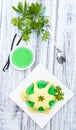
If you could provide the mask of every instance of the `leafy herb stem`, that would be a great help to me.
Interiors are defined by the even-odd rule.
[[[56,94],[55,95],[57,101],[63,100],[64,98],[64,93],[62,93],[62,88],[60,86],[56,86],[55,91]]]
[[[25,0],[24,4],[20,2],[18,3],[17,7],[12,6],[13,10],[18,13],[18,17],[13,17],[11,20],[11,24],[13,24],[13,26],[17,26],[17,28],[21,31],[22,39],[26,41],[29,41],[30,39],[31,32],[32,33],[35,31],[38,36],[40,35],[42,36],[42,40],[46,40],[45,41],[49,38],[49,31],[47,29],[47,25],[49,25],[49,21],[48,16],[45,16],[45,9],[46,9],[43,5],[38,3],[39,2],[33,3],[30,5],[25,1],[27,0]]]

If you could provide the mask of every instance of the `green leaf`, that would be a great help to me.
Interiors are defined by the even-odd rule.
[[[24,23],[24,19],[19,17],[18,18],[16,17],[11,19],[11,23],[15,26],[17,26],[19,30],[23,30],[22,29],[25,24]]]
[[[57,101],[63,100],[64,98],[64,93],[62,93],[62,88],[60,86],[56,86],[55,91],[56,92],[55,96]]]
[[[40,13],[42,6],[42,4],[36,3],[37,4],[33,6],[35,6],[35,11],[36,15]]]
[[[23,5],[20,1],[18,4],[18,10],[22,12],[23,12]]]
[[[19,12],[19,11],[16,7],[12,6],[13,10],[17,12]]]
[[[56,86],[56,87],[55,91],[58,92],[60,92],[62,90],[60,86]]]
[[[57,95],[56,94],[56,98],[59,102],[60,101],[64,99],[64,95],[65,94],[61,93]]]
[[[38,97],[38,101],[43,102],[45,100],[44,96],[39,95],[41,96]]]
[[[38,24],[37,22],[38,26],[37,24],[38,28],[40,28],[44,27],[44,21],[43,17],[39,17],[38,20]]]
[[[43,33],[42,38],[43,41],[46,41],[49,37],[49,32],[45,30]]]
[[[13,24],[15,26],[19,25],[18,24],[18,18],[14,17],[16,18],[12,18],[11,20],[11,24]]]
[[[39,4],[37,1],[35,5],[35,3],[33,3],[27,8],[29,9],[28,14],[32,14],[36,16],[37,15],[41,14],[42,10],[43,10],[42,5],[43,4]]]
[[[26,0],[24,2],[24,14],[25,14],[27,10],[27,5],[28,7]]]
[[[49,21],[48,19],[45,19],[45,24],[48,25]]]
[[[42,7],[40,13],[41,16],[45,13],[46,7]]]
[[[28,27],[26,27],[23,31],[23,36],[26,32],[26,34],[31,34],[32,30]]]
[[[26,18],[26,24],[25,22],[26,27],[32,26],[31,25],[31,20],[28,18]]]
[[[25,41],[29,41],[30,37],[29,35],[25,34],[22,36],[22,39]]]

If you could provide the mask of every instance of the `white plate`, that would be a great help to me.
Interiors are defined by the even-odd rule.
[[[50,74],[48,70],[44,68],[40,63],[27,77],[28,78],[25,78],[17,88],[11,93],[9,97],[23,110],[24,110],[25,113],[30,117],[42,128],[46,125],[51,118],[57,113],[55,112],[58,112],[61,107],[73,96],[73,93],[64,86],[61,82],[57,80],[55,76],[51,75]],[[48,80],[46,81],[51,80],[53,80],[56,84],[61,86],[62,88],[62,90],[64,94],[64,100],[59,102],[53,107],[51,112],[49,114],[35,113],[35,114],[30,112],[28,109],[27,105],[25,105],[27,104],[23,102],[20,97],[20,93],[22,89],[30,85],[34,80]]]

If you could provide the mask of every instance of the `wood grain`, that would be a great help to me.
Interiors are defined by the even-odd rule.
[[[76,27],[75,29],[76,21],[75,15],[76,13],[76,1],[74,0],[73,1],[71,0],[65,1],[67,0],[59,0],[59,7],[58,18],[57,35],[56,39],[57,43],[57,45],[64,53],[66,57],[66,63],[62,64],[64,65],[59,65],[57,61],[55,59],[55,64],[54,73],[57,78],[65,84],[68,88],[74,92],[74,96],[73,97],[56,115],[53,119],[53,120],[55,124],[56,125],[52,125],[54,130],[56,127],[59,130],[76,130],[76,106],[75,102],[76,96],[76,87],[75,83],[76,73],[76,55],[75,51],[76,43],[75,44],[76,40],[75,36],[76,32]],[[58,124],[59,122],[59,126]]]
[[[12,10],[11,6],[13,5],[17,5],[18,1],[20,1],[24,2],[24,0],[0,0],[0,60],[1,58],[0,67],[0,130],[14,130],[12,129],[21,130],[41,130],[41,128],[34,123],[19,107],[10,100],[8,96],[29,73],[35,68],[37,64],[41,63],[52,73],[61,81],[71,90],[74,92],[74,97],[56,114],[51,121],[49,121],[47,125],[42,129],[45,130],[76,130],[76,100],[75,102],[76,96],[76,82],[75,84],[76,78],[76,46],[75,41],[76,43],[76,36],[75,38],[76,32],[76,1],[74,0],[47,0],[49,1],[43,0],[28,0],[26,1],[30,3],[38,1],[39,2],[46,6],[46,14],[49,16],[50,20],[50,24],[53,35],[57,43],[57,45],[60,49],[64,51],[66,57],[66,61],[67,62],[62,65],[59,64],[56,59],[56,50],[54,49],[53,42],[51,38],[51,36],[47,42],[42,42],[41,37],[37,37],[35,33],[32,34],[30,42],[24,43],[26,42],[21,42],[21,44],[25,44],[31,48],[33,48],[36,58],[34,65],[28,70],[26,71],[21,71],[15,70],[10,64],[10,68],[6,72],[2,72],[2,68],[4,65],[6,61],[7,57],[10,52],[10,48],[13,35],[17,32],[18,34],[16,41],[17,41],[20,36],[20,34],[17,29],[13,27],[10,23],[11,16],[12,17],[18,15]]]

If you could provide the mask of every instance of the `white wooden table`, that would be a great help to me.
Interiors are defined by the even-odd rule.
[[[63,50],[66,56],[66,61],[67,62],[62,65],[59,64],[56,59],[56,52],[54,48],[53,50],[52,44],[52,40],[50,39],[46,42],[42,42],[40,37],[39,39],[34,33],[32,36],[30,41],[29,46],[32,47],[35,53],[36,59],[34,64],[29,70],[25,71],[21,71],[15,70],[10,64],[10,68],[6,72],[2,72],[2,68],[4,65],[8,56],[10,49],[12,38],[15,32],[19,33],[18,32],[17,29],[13,27],[10,23],[10,21],[11,17],[16,16],[16,13],[12,10],[11,6],[13,5],[17,5],[18,0],[0,0],[0,130],[42,130],[14,103],[8,98],[9,95],[26,76],[35,68],[38,63],[41,63],[52,73],[61,81],[71,90],[75,93],[72,99],[60,110],[46,126],[43,130],[76,130],[76,0],[38,0],[38,2],[40,2],[46,5],[46,14],[49,16],[50,20],[51,30],[58,46],[61,50]],[[26,1],[30,3],[37,0],[28,0]],[[25,0],[21,0],[19,1],[23,1]]]

